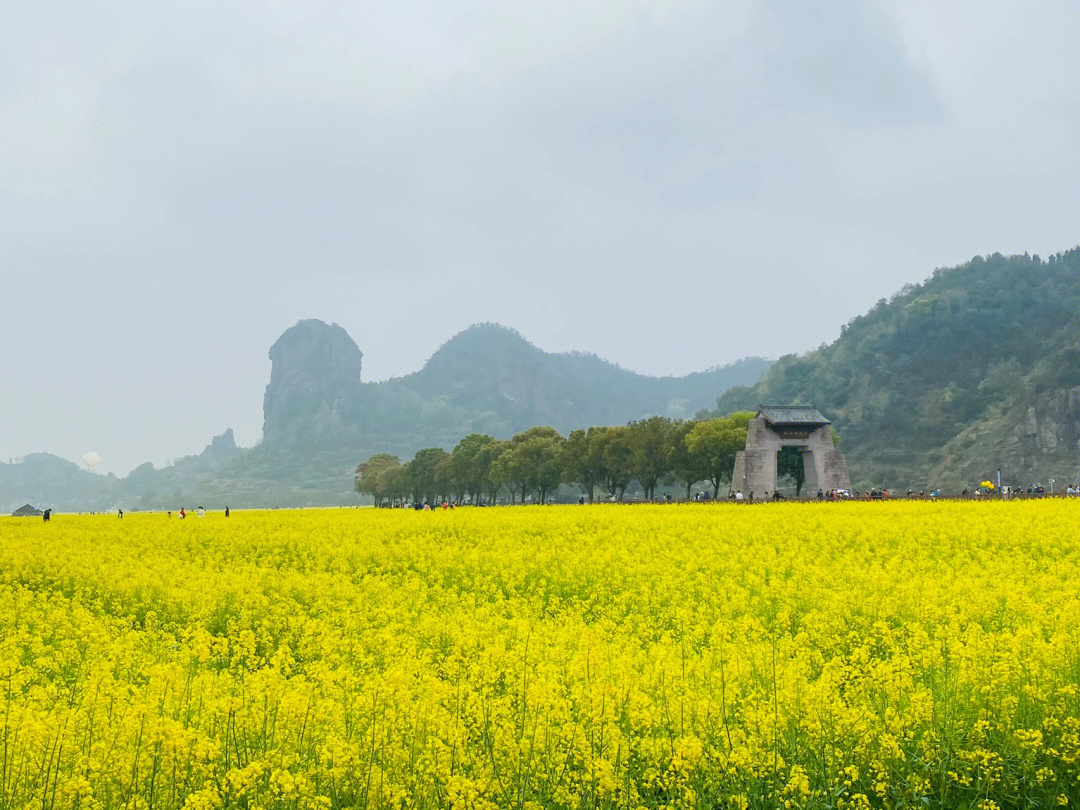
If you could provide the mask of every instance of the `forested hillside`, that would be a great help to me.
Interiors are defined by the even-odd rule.
[[[589,354],[544,352],[511,329],[492,324],[478,324],[449,339],[418,372],[382,382],[362,382],[362,352],[342,327],[308,319],[286,330],[270,349],[271,378],[265,393],[263,441],[252,449],[236,448],[231,430],[218,437],[203,451],[159,470],[144,464],[122,479],[106,479],[55,457],[33,458],[18,464],[0,464],[0,510],[27,502],[64,509],[145,508],[176,508],[180,505],[276,506],[356,503],[352,480],[357,463],[374,452],[391,452],[407,456],[424,447],[452,447],[465,435],[479,431],[502,439],[539,424],[564,432],[596,424],[619,424],[655,414],[685,419],[710,404],[730,386],[753,384],[771,362],[757,357],[681,377],[654,377],[638,374]]]
[[[226,432],[200,453],[160,470],[144,464],[124,479],[103,479],[56,458],[34,456],[19,464],[0,465],[0,508],[28,502],[65,508],[105,508],[120,503],[132,508],[175,508],[178,504],[300,505],[350,502],[355,465],[375,452],[408,457],[423,447],[450,448],[472,432],[504,439],[535,426],[549,426],[564,435],[577,428],[622,424],[651,415],[685,418],[698,413],[724,415],[764,404],[809,404],[821,408],[834,422],[857,489],[871,486],[956,491],[1002,471],[1003,483],[1021,485],[1075,482],[1080,472],[1080,248],[1049,258],[995,255],[937,271],[922,284],[905,288],[845,326],[836,342],[804,355],[788,355],[773,364],[756,358],[680,378],[638,375],[588,354],[548,354],[502,326],[477,325],[449,340],[418,372],[380,383],[361,382],[362,353],[343,328],[305,320],[286,331],[271,349],[272,373],[264,400],[264,440],[252,449],[238,449]]]
[[[755,386],[731,389],[718,401],[717,414],[773,402],[816,404],[835,422],[856,486],[935,487],[952,491],[1002,469],[1003,482],[1026,486],[1034,482],[1075,480],[1080,464],[1080,251],[1079,247],[1046,260],[1027,255],[978,257],[960,267],[938,270],[925,283],[907,288],[846,325],[836,342],[808,354],[783,356]]]
[[[755,383],[770,362],[756,357],[683,377],[652,377],[635,373],[589,354],[544,352],[513,330],[494,324],[478,324],[458,334],[438,349],[419,372],[375,384],[360,381],[361,353],[342,328],[306,320],[286,331],[270,350],[274,368],[264,402],[264,443],[296,449],[348,446],[407,454],[427,445],[449,446],[468,433],[481,431],[502,438],[536,425],[548,425],[562,432],[597,424],[618,424],[652,414],[689,418],[730,387]]]

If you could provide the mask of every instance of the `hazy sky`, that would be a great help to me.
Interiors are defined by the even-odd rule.
[[[414,371],[439,344],[474,321],[505,322],[546,350],[588,350],[644,373],[684,373],[754,354],[777,356],[835,338],[842,323],[935,267],[998,251],[1049,254],[1080,244],[1080,3],[913,0],[701,3],[676,0],[601,2],[262,3],[0,3],[0,459],[46,450],[74,459],[94,449],[113,472],[198,451],[229,426],[245,446],[259,441],[270,343],[297,319],[313,317],[342,324],[363,350],[366,380]]]

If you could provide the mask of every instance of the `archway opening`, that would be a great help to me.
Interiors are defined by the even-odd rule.
[[[794,488],[795,497],[800,497],[807,482],[809,462],[809,453],[799,446],[784,446],[777,453],[776,467],[778,487],[782,481]]]

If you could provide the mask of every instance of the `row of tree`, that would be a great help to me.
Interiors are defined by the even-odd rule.
[[[687,499],[695,483],[708,482],[717,498],[724,483],[730,482],[736,453],[745,446],[747,426],[754,413],[742,410],[731,415],[697,421],[672,420],[658,415],[623,426],[597,427],[572,431],[566,438],[550,427],[534,427],[503,441],[478,432],[464,437],[451,452],[436,447],[419,450],[410,462],[403,463],[396,455],[376,454],[356,468],[355,490],[372,496],[377,506],[393,503],[450,501],[494,504],[504,492],[510,503],[544,502],[563,484],[579,487],[591,503],[599,490],[621,500],[631,483],[637,481],[647,499],[654,499],[658,484],[678,484],[685,487]],[[792,478],[799,490],[802,484],[801,456],[781,454],[779,472]]]

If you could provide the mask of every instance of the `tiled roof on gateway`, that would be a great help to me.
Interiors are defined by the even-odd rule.
[[[763,406],[759,408],[758,414],[764,417],[769,424],[779,426],[819,426],[831,424],[830,420],[824,417],[818,409],[805,406]]]

